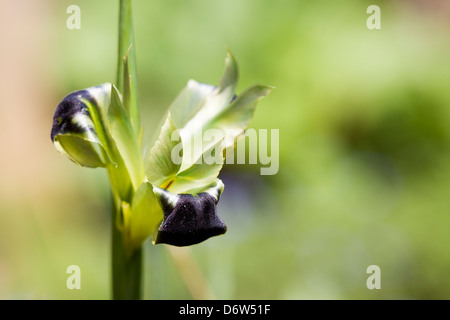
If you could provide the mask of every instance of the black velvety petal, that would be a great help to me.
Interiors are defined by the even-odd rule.
[[[180,194],[176,196],[176,201],[169,202],[167,197],[161,196],[160,200],[164,211],[164,219],[159,229],[155,244],[164,243],[179,246],[187,246],[199,243],[211,237],[223,234],[226,232],[227,227],[217,214],[217,207],[218,199],[209,193],[205,192],[194,195],[188,194]]]
[[[90,115],[86,105],[81,98],[88,100],[93,100],[93,98],[87,90],[82,90],[80,91],[74,92],[65,97],[63,101],[58,106],[54,114],[52,130],[51,131],[51,138],[53,142],[56,135],[68,133],[77,134],[75,133],[82,134],[86,130],[93,130],[93,127],[85,125],[84,123],[79,121],[73,121],[77,115],[82,119],[86,119],[90,120]],[[89,123],[92,121],[84,121]]]
[[[102,85],[71,93],[64,98],[58,105],[55,111],[53,119],[53,123],[50,136],[57,150],[62,153],[67,155],[69,159],[81,166],[86,167],[104,167],[109,160],[109,156],[104,148],[103,142],[100,139],[98,133],[104,130],[101,119],[102,113],[109,104],[111,88],[111,84],[106,83]],[[95,121],[92,115],[96,116]]]

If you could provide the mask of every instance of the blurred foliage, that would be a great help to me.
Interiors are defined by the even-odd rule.
[[[231,0],[151,1],[135,0],[136,47],[142,119],[145,128],[157,127],[166,109],[189,79],[215,84],[222,72],[226,46],[232,50],[240,65],[241,75],[238,92],[255,82],[275,86],[272,94],[259,105],[252,123],[253,128],[280,129],[280,171],[274,176],[259,176],[260,165],[227,165],[221,174],[225,186],[218,212],[228,225],[228,233],[191,248],[217,299],[450,299],[450,279],[446,276],[450,260],[449,210],[450,176],[450,108],[450,68],[449,5],[444,1],[367,1]],[[25,36],[17,43],[38,39],[34,62],[43,72],[34,80],[44,92],[32,108],[39,111],[41,121],[32,133],[17,127],[0,130],[4,137],[17,137],[14,152],[6,154],[11,140],[2,138],[2,171],[4,178],[0,184],[0,298],[108,299],[110,291],[109,194],[106,176],[99,171],[76,168],[54,150],[49,137],[54,107],[68,92],[115,80],[118,8],[111,0],[77,1],[81,9],[81,30],[69,30],[65,27],[66,9],[73,1],[42,1],[43,9],[36,12],[40,33],[34,32],[25,15],[33,15],[29,7],[17,12],[17,32]],[[191,299],[164,246],[146,245],[145,297],[149,299]],[[21,118],[26,124],[35,121],[20,105],[2,105],[2,123]],[[65,287],[67,265],[80,265],[83,289],[71,291]],[[368,30],[366,9],[371,3],[381,6],[381,30]],[[381,290],[368,290],[366,268],[373,263],[381,268]],[[14,157],[32,162],[33,170],[11,165],[16,162]],[[33,147],[31,135],[43,143]],[[13,5],[22,1],[3,0],[3,4]],[[150,140],[152,131],[146,128],[145,139]]]

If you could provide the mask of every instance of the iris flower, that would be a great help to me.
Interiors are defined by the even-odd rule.
[[[269,86],[254,85],[238,95],[235,94],[238,78],[238,67],[233,55],[228,51],[225,70],[217,86],[205,84],[190,80],[168,109],[156,140],[148,149],[144,157],[141,148],[141,131],[137,124],[131,120],[126,89],[122,95],[113,84],[109,83],[74,92],[66,96],[57,107],[54,115],[51,138],[57,149],[78,165],[91,168],[102,167],[108,170],[116,206],[122,210],[115,222],[122,234],[127,247],[131,250],[140,246],[150,236],[154,244],[164,243],[177,246],[193,245],[226,232],[226,225],[217,214],[217,204],[224,189],[224,185],[218,176],[223,166],[225,154],[233,149],[237,140],[243,136],[251,120],[258,101],[272,90]]]

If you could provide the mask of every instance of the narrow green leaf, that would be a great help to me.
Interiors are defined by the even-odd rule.
[[[127,110],[128,114],[130,114],[131,95],[131,91],[132,81],[129,68],[129,55],[131,48],[131,44],[130,46],[127,53],[123,58],[124,73],[123,78],[123,104],[125,109]]]
[[[125,108],[130,116],[131,122],[135,132],[137,136],[141,135],[141,131],[140,127],[138,111],[136,91],[135,87],[136,75],[132,75],[132,70],[130,64],[130,55],[133,48],[131,44],[126,54],[123,58],[124,75],[123,76],[123,103]]]
[[[112,85],[111,92],[111,103],[108,111],[109,127],[113,139],[123,161],[129,173],[135,191],[141,184],[145,177],[141,157],[141,153],[137,138],[132,126],[128,113],[124,107],[119,93],[114,85]]]
[[[129,114],[136,133],[139,134],[140,130],[139,113],[137,100],[137,79],[136,60],[134,40],[134,29],[132,19],[132,0],[120,0],[119,35],[118,65],[117,70],[117,87],[120,92],[125,93],[128,80],[131,84],[129,88],[130,99]]]

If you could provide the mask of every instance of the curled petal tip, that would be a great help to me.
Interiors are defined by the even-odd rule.
[[[95,109],[99,110],[108,105],[110,97],[110,84],[105,84],[70,93],[58,105],[55,111],[53,119],[53,123],[50,136],[58,151],[65,154],[73,161],[81,166],[92,167],[102,167],[106,165],[107,160],[103,146],[98,134],[98,120],[97,124],[92,115],[92,110]]]

